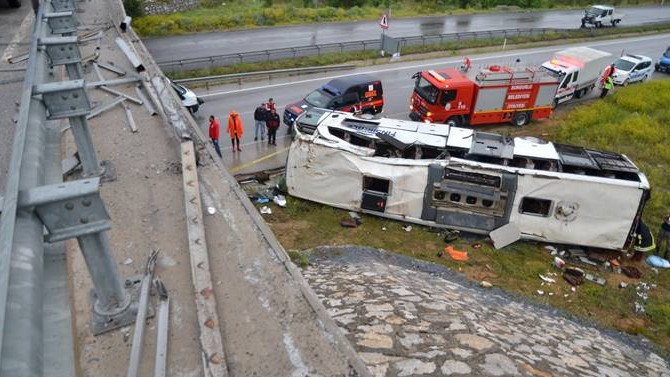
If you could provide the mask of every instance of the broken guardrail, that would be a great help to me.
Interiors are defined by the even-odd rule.
[[[0,220],[0,376],[40,376],[44,374],[45,364],[61,351],[62,344],[72,343],[72,330],[65,329],[70,339],[46,340],[43,335],[54,333],[46,324],[54,309],[47,306],[49,287],[45,287],[50,260],[45,253],[61,241],[76,238],[93,282],[92,329],[96,334],[133,322],[135,316],[136,304],[118,272],[106,231],[110,229],[110,219],[98,190],[103,170],[97,158],[86,118],[91,108],[81,64],[81,56],[76,35],[75,0],[45,0],[38,9],[33,31],[18,120]],[[60,164],[60,128],[57,122],[68,119],[83,168],[83,178],[63,183]],[[54,82],[55,72],[64,67],[69,80]],[[59,309],[69,317],[70,311]]]

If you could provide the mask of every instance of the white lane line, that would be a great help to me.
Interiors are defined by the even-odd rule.
[[[450,59],[442,62],[436,61],[407,66],[398,66],[389,68],[337,75],[295,81],[283,83],[273,84],[227,91],[218,92],[207,94],[199,94],[198,96],[204,98],[261,90],[272,88],[318,81],[331,80],[337,78],[345,77],[357,74],[370,74],[397,71],[436,65],[441,64],[449,64],[460,63],[463,61],[462,57],[457,59]],[[516,50],[509,53],[497,55],[484,55],[477,57],[470,58],[471,61],[477,61],[504,58],[509,58],[530,55],[539,53],[554,52],[558,50],[561,46],[553,46],[548,48]],[[630,44],[641,41],[669,38],[667,34],[642,37],[633,39],[617,40],[606,42],[583,44],[576,44],[575,46],[605,46],[626,43]],[[573,46],[571,43],[566,45]]]
[[[0,62],[4,63],[8,63],[9,58],[14,54],[20,43],[27,35],[30,31],[34,20],[34,12],[30,11],[27,15],[22,22],[17,31],[10,42],[5,49],[0,60]]]

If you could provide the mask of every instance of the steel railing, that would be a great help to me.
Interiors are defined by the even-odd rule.
[[[362,51],[376,51],[381,49],[381,39],[375,39],[337,43],[317,44],[305,46],[262,50],[184,59],[178,59],[159,61],[158,65],[166,72],[184,71],[234,65],[244,63],[253,63],[335,53]],[[668,20],[631,27],[575,29],[543,28],[507,29],[484,31],[480,31],[401,37],[393,38],[400,43],[401,49],[410,46],[430,45],[450,43],[460,44],[468,41],[486,39],[500,39],[522,37],[542,36],[550,33],[565,35],[580,35],[587,32],[589,36],[597,36],[614,31],[618,31],[637,28],[641,26],[666,25],[670,24]]]
[[[54,360],[69,351],[62,349],[63,345],[72,344],[72,329],[64,328],[55,339],[46,339],[54,334],[52,327],[63,327],[64,323],[54,323],[51,317],[56,309],[69,320],[69,295],[59,304],[65,307],[54,308],[49,297],[53,292],[51,249],[64,246],[61,241],[76,238],[83,255],[93,283],[95,297],[91,315],[93,332],[100,332],[134,321],[131,296],[118,272],[106,231],[112,226],[99,192],[99,185],[103,172],[95,152],[86,118],[91,109],[81,63],[81,56],[76,33],[75,0],[45,0],[37,10],[11,157],[0,218],[0,376],[42,376],[48,360]],[[60,122],[68,119],[82,164],[82,178],[63,183],[60,165]],[[57,81],[64,68],[69,80]],[[66,282],[65,269],[58,269],[62,281]],[[68,284],[62,284],[64,291]]]

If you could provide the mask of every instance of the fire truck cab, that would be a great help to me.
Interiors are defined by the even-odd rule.
[[[511,123],[517,126],[522,126],[534,119],[548,118],[551,114],[553,101],[558,85],[558,80],[545,72],[531,67],[508,67],[493,66],[479,70],[467,72],[455,69],[430,70],[414,74],[415,86],[410,102],[410,119],[417,121],[446,123],[452,126],[500,123]]]

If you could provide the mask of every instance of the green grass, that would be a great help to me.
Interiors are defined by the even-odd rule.
[[[428,228],[414,225],[410,233],[402,229],[403,223],[362,214],[363,224],[356,228],[342,228],[339,221],[348,217],[348,212],[290,197],[286,209],[275,208],[270,216],[265,217],[286,250],[305,250],[321,245],[336,245],[355,244],[377,248],[440,264],[458,271],[474,281],[486,280],[513,293],[520,294],[538,302],[562,309],[574,315],[598,322],[602,325],[635,334],[642,334],[664,348],[666,353],[670,351],[670,271],[653,272],[645,263],[636,264],[624,260],[624,264],[635,264],[643,273],[642,281],[657,285],[650,291],[645,314],[635,314],[633,308],[636,300],[635,281],[600,268],[595,273],[607,279],[607,284],[603,287],[587,281],[572,293],[569,285],[558,275],[555,284],[542,286],[538,275],[559,272],[552,265],[553,258],[544,250],[543,245],[530,242],[519,242],[497,251],[483,237],[477,241],[457,240],[453,245],[458,249],[468,251],[470,260],[463,262],[452,261],[447,254],[438,256],[445,246],[442,235]],[[613,95],[602,101],[597,100],[558,117],[550,127],[543,129],[551,135],[547,139],[627,154],[647,174],[652,187],[653,195],[644,212],[644,219],[656,232],[662,215],[670,212],[670,149],[667,145],[670,135],[670,80],[662,80],[616,89]],[[295,254],[291,256],[300,265],[306,265],[304,254]],[[622,281],[629,283],[627,288],[621,289],[616,286]],[[484,245],[478,249],[472,247],[476,241]],[[540,297],[536,290],[542,290],[546,293]]]
[[[381,58],[376,50],[374,51],[364,51],[335,53],[254,63],[244,63],[227,66],[185,71],[167,72],[172,79],[179,79],[249,72],[255,72],[282,69],[322,66],[350,63],[381,64],[388,62],[388,58]],[[482,48],[496,46],[502,46],[504,42],[511,46],[531,45],[536,42],[548,42],[566,40],[579,40],[591,37],[591,30],[575,30],[564,33],[547,33],[542,35],[507,38],[507,41],[497,38],[459,41],[459,42],[438,43],[405,47],[401,53],[406,58],[410,58],[415,55],[441,51],[443,56],[457,55],[463,49]],[[616,36],[624,36],[628,34],[632,34],[664,31],[670,29],[670,24],[643,26],[631,28],[620,28]],[[608,35],[609,38],[615,35]]]
[[[388,8],[381,5],[383,1],[365,2],[379,4],[375,6],[371,5],[355,6],[347,8],[326,6],[317,8],[305,7],[303,2],[289,1],[274,1],[272,6],[266,6],[266,1],[233,1],[222,2],[203,1],[204,6],[197,9],[165,15],[153,15],[142,17],[136,17],[133,21],[133,27],[142,37],[159,36],[211,31],[218,31],[234,29],[327,22],[336,22],[368,20],[377,20],[383,12],[388,12]],[[467,0],[458,3],[446,1],[392,1],[391,19],[422,16],[468,14],[484,12],[509,11],[505,8],[494,8],[497,2],[493,0],[484,0],[476,2]],[[581,8],[591,4],[587,1],[579,1],[530,0],[526,1],[506,1],[505,4],[514,4],[518,2],[522,7],[538,9],[559,8]],[[654,4],[659,2],[652,0],[614,0],[615,5],[631,5]],[[126,0],[127,7],[137,8],[136,3],[140,0]]]

